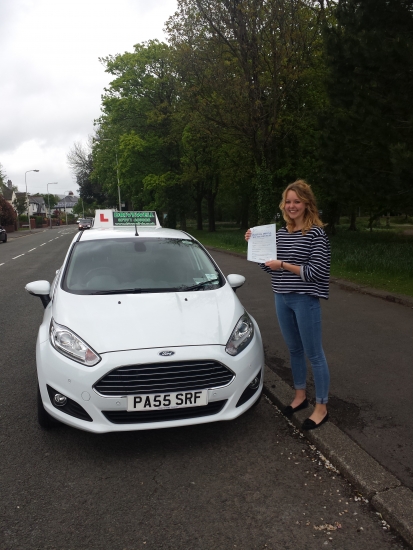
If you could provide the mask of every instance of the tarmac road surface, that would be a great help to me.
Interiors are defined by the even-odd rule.
[[[0,247],[0,384],[1,452],[0,550],[31,549],[82,550],[108,548],[112,550],[159,549],[258,549],[285,550],[330,548],[340,550],[353,550],[356,546],[368,550],[391,550],[408,548],[353,489],[287,421],[267,399],[263,398],[257,407],[233,422],[214,423],[184,428],[101,435],[94,435],[64,426],[49,432],[41,431],[36,421],[35,341],[43,310],[40,300],[24,292],[25,283],[39,279],[52,280],[56,269],[60,266],[74,232],[65,232],[57,239],[40,232]],[[270,359],[280,372],[285,368],[279,346],[269,342]],[[259,310],[267,300],[266,295],[250,299],[249,309]],[[230,259],[231,272],[241,272],[246,263],[237,265]],[[260,285],[248,274],[251,290]],[[268,289],[268,279],[263,279],[262,290]],[[221,264],[229,260],[214,254]],[[247,297],[247,287],[242,289],[243,299]],[[265,327],[264,338],[270,337]],[[255,274],[262,275],[253,265]]]
[[[411,411],[413,391],[413,308],[407,307],[353,291],[340,289],[336,284],[330,284],[330,300],[321,300],[323,320],[323,343],[331,374],[329,413],[332,420],[374,458],[391,472],[409,488],[413,490],[413,415]],[[212,249],[211,253],[225,274],[238,273],[246,277],[246,284],[236,292],[242,303],[258,322],[263,338],[266,355],[266,364],[292,386],[292,380],[288,352],[279,329],[275,313],[274,299],[270,284],[270,276],[253,263],[241,257]],[[310,383],[309,393],[312,398],[314,393]]]

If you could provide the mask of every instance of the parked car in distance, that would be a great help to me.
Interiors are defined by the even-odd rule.
[[[94,220],[85,218],[86,219],[79,219],[78,222],[78,227],[79,231],[81,230],[90,229],[93,225],[93,221]]]
[[[7,233],[5,229],[0,225],[0,242],[2,242],[6,243],[7,241]]]
[[[234,291],[246,282],[242,275],[230,274],[225,277],[207,250],[195,239],[184,231],[162,228],[154,212],[116,212],[98,209],[92,229],[75,235],[61,269],[57,271],[54,281],[35,281],[26,285],[26,290],[41,299],[45,309],[36,346],[38,415],[39,425],[46,429],[59,422],[93,433],[113,432],[174,427],[235,419],[259,401],[263,385],[264,363],[263,345],[257,322],[245,310]],[[152,225],[146,222],[147,214],[152,215]]]

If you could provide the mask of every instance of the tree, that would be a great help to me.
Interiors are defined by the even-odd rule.
[[[16,221],[16,214],[13,208],[8,201],[4,198],[2,194],[0,194],[0,225],[13,225]]]
[[[76,179],[76,182],[79,187],[79,193],[82,200],[89,204],[96,203],[102,207],[106,207],[116,205],[116,196],[107,193],[99,182],[98,178],[92,176],[94,170],[92,149],[93,145],[93,137],[90,136],[86,145],[79,143],[74,143],[73,147],[69,152],[67,156],[67,160],[70,168]]]
[[[282,188],[290,178],[295,179],[300,166],[306,165],[298,160],[313,154],[313,146],[307,150],[301,144],[308,145],[310,140],[301,138],[310,123],[315,127],[317,86],[311,87],[311,79],[317,76],[317,68],[320,63],[321,43],[320,22],[322,10],[315,8],[313,2],[293,0],[179,0],[177,13],[168,21],[167,27],[176,58],[176,69],[183,82],[183,95],[200,116],[218,126],[222,131],[221,141],[235,144],[251,154],[244,157],[247,189],[263,184],[261,195],[269,188]],[[275,193],[269,197],[275,214]],[[254,203],[247,193],[247,202]],[[263,173],[268,176],[264,185]]]
[[[101,59],[106,71],[115,77],[102,98],[102,115],[98,121],[99,128],[93,151],[95,173],[106,189],[116,189],[116,179],[113,175],[118,171],[122,196],[130,203],[141,208],[154,208],[168,211],[168,224],[185,215],[182,206],[186,201],[176,201],[177,192],[173,188],[175,184],[180,185],[180,152],[181,124],[180,117],[176,116],[177,104],[176,78],[173,72],[170,56],[170,47],[156,40],[136,45],[133,52]],[[178,194],[182,195],[182,186]]]
[[[3,171],[3,167],[1,163],[0,164],[0,183],[5,184],[6,182],[7,176],[5,172]]]
[[[44,194],[42,195],[41,195],[44,199],[46,205],[48,209],[49,207],[50,204],[50,210],[60,201],[59,197],[53,194]]]
[[[324,189],[334,212],[340,204],[346,206],[351,216],[351,229],[355,229],[355,209],[361,207],[370,212],[370,227],[375,219],[396,205],[401,195],[408,197],[413,185],[413,117],[411,109],[411,98],[413,90],[413,73],[410,69],[413,59],[413,7],[409,0],[390,1],[384,0],[340,0],[334,11],[336,23],[325,26],[326,61],[328,68],[327,88],[329,103],[322,120],[323,140],[321,148],[324,165]]]
[[[13,206],[15,210],[19,216],[27,213],[27,198],[25,194],[19,194],[14,200],[13,202]]]

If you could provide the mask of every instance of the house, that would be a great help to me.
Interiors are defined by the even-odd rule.
[[[72,191],[70,191],[68,195],[60,199],[58,203],[54,206],[53,210],[59,210],[61,214],[67,213],[68,214],[72,214],[74,206],[76,206],[77,202],[78,202],[79,198],[75,196],[74,195]]]
[[[29,204],[29,208],[30,216],[45,216],[47,212],[45,202],[43,197],[39,196],[34,196],[30,195],[28,196]]]
[[[43,197],[37,196],[28,195],[27,199],[29,204],[29,216],[46,216],[46,209],[45,202]],[[27,214],[27,207],[26,192],[16,192],[15,195],[17,200],[21,201],[21,203],[25,204],[25,210],[22,214]]]
[[[13,207],[14,208],[13,202],[16,198],[16,194],[13,188],[12,181],[8,179],[7,185],[4,184],[0,182],[0,194],[2,194],[6,201],[10,203]]]

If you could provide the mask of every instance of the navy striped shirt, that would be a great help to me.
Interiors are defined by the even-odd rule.
[[[259,264],[261,268],[271,274],[271,281],[273,292],[278,293],[292,293],[307,294],[318,297],[328,299],[331,252],[328,237],[321,227],[313,226],[304,236],[301,230],[289,233],[286,228],[279,229],[276,234],[277,250],[277,259],[300,267],[300,276],[284,269],[273,271],[264,264]]]

